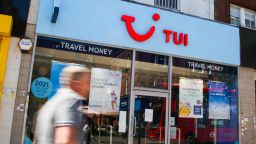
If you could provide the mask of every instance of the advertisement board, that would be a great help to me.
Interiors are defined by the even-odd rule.
[[[203,118],[203,80],[199,79],[193,79],[185,78],[181,78],[179,82],[180,87],[179,88],[179,117],[188,118]]]
[[[228,96],[229,92],[228,92],[229,90],[227,84],[223,82],[210,81],[208,82],[208,86],[209,92],[208,90],[209,98],[209,119],[230,119],[230,100]]]
[[[109,112],[119,112],[120,98],[121,84],[121,80],[122,72],[117,70],[112,70],[100,68],[92,68],[91,71],[91,83],[90,87],[89,104],[89,109],[102,113]]]

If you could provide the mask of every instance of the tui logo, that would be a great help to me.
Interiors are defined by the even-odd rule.
[[[124,23],[125,21],[126,28],[128,32],[128,33],[131,37],[131,38],[135,40],[135,41],[142,42],[146,41],[152,37],[155,32],[156,28],[155,26],[151,26],[148,31],[144,34],[140,34],[135,31],[132,24],[135,22],[136,18],[132,16],[126,15],[122,15],[121,19]],[[182,45],[187,46],[188,44],[188,34],[179,33],[172,30],[166,29],[165,29],[162,31],[165,36],[165,41],[166,43],[170,43],[170,39],[172,35],[173,37],[173,43],[177,45]],[[160,15],[156,13],[154,15],[153,13],[152,19],[156,22],[160,20]]]

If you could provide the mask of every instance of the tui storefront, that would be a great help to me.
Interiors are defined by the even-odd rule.
[[[238,68],[240,64],[240,56],[239,29],[235,27],[156,8],[123,1],[101,1],[97,0],[89,1],[80,0],[72,1],[63,1],[57,4],[50,0],[43,0],[40,5],[36,32],[37,32],[33,66],[31,78],[31,89],[26,120],[25,138],[26,142],[33,142],[36,115],[38,110],[47,100],[51,98],[59,87],[58,76],[61,70],[68,65],[82,65],[91,69],[91,82],[88,107],[98,113],[92,118],[90,143],[226,143],[239,143],[239,123],[238,114],[239,110],[238,79]]]

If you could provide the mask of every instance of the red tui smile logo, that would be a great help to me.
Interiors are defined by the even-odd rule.
[[[132,23],[136,21],[135,17],[127,15],[122,15],[121,20],[125,22],[126,28],[129,34],[134,40],[139,42],[143,42],[151,38],[154,33],[156,28],[155,26],[151,26],[148,32],[144,34],[138,34],[134,29],[132,25]],[[188,34],[179,33],[168,29],[164,29],[162,32],[164,33],[166,38],[165,37],[165,42],[168,43],[170,42],[170,39],[173,33],[173,43],[177,45],[179,45],[184,44],[182,45],[187,46],[188,44]],[[160,18],[160,15],[156,13],[154,15],[153,13],[152,19],[157,22]]]
[[[155,31],[155,26],[151,26],[149,30],[146,34],[138,34],[134,29],[132,25],[133,21],[134,23],[136,19],[134,18],[136,17],[125,15],[123,15],[121,19],[126,23],[126,27],[130,36],[135,40],[141,42],[148,40],[154,33]],[[158,21],[160,18],[159,14],[155,13],[152,17],[152,18],[154,21]]]

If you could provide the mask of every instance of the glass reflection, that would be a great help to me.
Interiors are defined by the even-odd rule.
[[[135,74],[135,76],[134,83],[135,87],[157,88],[158,89],[168,89],[168,62],[169,58],[167,56],[152,54],[141,52],[136,52]]]
[[[176,134],[171,134],[171,143],[180,143],[184,144],[201,143],[234,144],[239,142],[238,135],[238,98],[237,91],[238,93],[237,82],[237,68],[233,67],[192,60],[177,58],[173,58],[172,87],[171,115],[175,120],[173,127],[178,129]],[[199,94],[195,91],[198,90],[198,86],[193,86],[197,81],[203,81],[203,86],[199,89],[203,92]],[[181,79],[185,78],[187,81],[191,80],[195,83],[187,85],[185,83],[181,83]],[[189,106],[181,107],[181,101],[185,99]],[[201,94],[202,96],[202,103],[195,101]],[[185,113],[189,114],[186,116],[180,116]],[[181,133],[177,133],[179,129]],[[199,105],[202,108],[198,109]]]
[[[113,48],[115,52],[113,57],[109,56],[108,57],[89,54],[77,53],[51,49],[44,47],[37,47],[35,57],[32,76],[32,81],[39,77],[44,77],[49,79],[53,82],[59,80],[54,80],[57,74],[58,74],[57,70],[67,64],[74,64],[83,65],[91,69],[95,69],[96,68],[106,73],[110,72],[110,77],[118,72],[118,74],[121,74],[120,78],[121,78],[120,82],[115,82],[116,79],[112,79],[106,78],[106,80],[109,80],[109,86],[112,83],[120,83],[116,89],[119,91],[115,95],[118,99],[114,105],[115,107],[117,106],[119,107],[114,109],[118,111],[111,112],[101,111],[92,117],[89,118],[90,132],[87,142],[92,144],[95,143],[128,143],[128,133],[129,125],[128,127],[129,111],[128,104],[130,100],[130,83],[132,51],[126,50],[121,50]],[[51,97],[44,98],[40,98],[31,93],[29,100],[28,115],[26,125],[26,137],[33,141],[34,137],[35,125],[35,121],[39,108]],[[119,112],[121,111],[125,113],[126,119],[124,119],[124,130],[120,131],[119,124]],[[84,104],[86,106],[90,105],[90,97],[89,100],[85,101]],[[109,102],[110,107],[113,105]],[[108,109],[103,107],[100,109]],[[53,73],[57,73],[54,76]],[[99,74],[98,77],[102,77]],[[57,89],[59,87],[53,87]],[[109,99],[103,99],[107,101]]]

